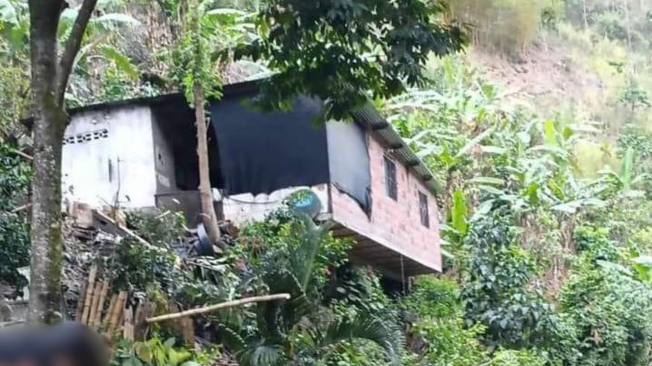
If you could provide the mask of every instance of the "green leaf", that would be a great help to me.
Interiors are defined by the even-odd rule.
[[[468,182],[479,184],[483,184],[496,185],[501,186],[505,184],[505,182],[503,179],[492,177],[476,177],[472,179]]]
[[[492,133],[494,132],[494,128],[493,127],[484,131],[470,141],[463,147],[461,148],[455,156],[455,158],[459,158],[470,152],[470,150],[481,142],[486,138]]]
[[[206,15],[228,15],[243,16],[247,15],[247,13],[243,11],[235,9],[225,8],[217,8],[219,9],[214,9],[207,12],[206,11]]]
[[[491,186],[484,185],[480,185],[478,188],[482,190],[491,194],[498,195],[503,195],[504,193],[504,192],[498,189]]]
[[[481,145],[480,148],[483,153],[494,154],[499,155],[506,154],[507,152],[508,151],[504,148],[496,146],[485,146]]]
[[[629,189],[633,180],[634,168],[635,150],[630,146],[627,150],[624,157],[621,167],[620,178],[624,185],[624,189]]]
[[[545,140],[547,145],[553,146],[557,146],[559,145],[558,138],[558,133],[555,127],[555,124],[553,120],[546,120],[544,123],[544,134]]]
[[[114,63],[119,70],[123,72],[131,79],[135,81],[139,78],[140,74],[138,70],[135,65],[133,65],[127,56],[114,47],[109,45],[103,45],[100,49],[104,57],[114,62]]]
[[[451,215],[452,227],[458,232],[462,235],[466,234],[468,229],[467,220],[467,203],[465,198],[464,193],[460,188],[454,192],[453,197],[453,205],[451,209]]]
[[[139,359],[146,363],[150,363],[152,360],[153,356],[152,351],[149,345],[144,343],[139,343],[135,344],[135,352]]]
[[[640,257],[633,259],[633,267],[639,276],[640,279],[646,282],[652,282],[652,256],[640,256]]]
[[[169,338],[164,342],[164,346],[170,348],[174,347],[175,343],[176,343],[176,339],[172,337],[173,338]]]

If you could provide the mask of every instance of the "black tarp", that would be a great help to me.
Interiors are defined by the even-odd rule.
[[[220,101],[211,103],[211,121],[217,136],[222,176],[224,180],[224,188],[227,195],[246,193],[269,193],[282,188],[323,184],[329,182],[328,153],[324,123],[320,123],[322,112],[322,105],[319,101],[304,97],[297,98],[292,104],[292,109],[288,111],[261,112],[248,103],[247,96],[227,97]]]
[[[278,189],[332,183],[340,190],[355,199],[368,215],[371,210],[370,188],[371,184],[368,152],[365,131],[360,125],[353,123],[330,122],[326,125],[323,121],[323,105],[320,101],[305,97],[297,97],[289,111],[261,112],[251,105],[250,98],[256,96],[254,92],[230,96],[226,95],[221,101],[211,103],[211,122],[217,138],[223,187],[227,195],[270,193]]]

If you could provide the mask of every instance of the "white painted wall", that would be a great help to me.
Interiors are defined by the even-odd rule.
[[[321,203],[321,209],[320,213],[328,213],[329,207],[329,199],[327,185],[324,184],[312,187],[297,187],[281,189],[268,194],[260,194],[255,196],[251,194],[247,194],[233,195],[222,199],[225,219],[229,220],[237,225],[241,225],[249,221],[261,221],[270,213],[281,206],[284,200],[293,193],[297,191],[309,188],[316,194]],[[217,196],[214,191],[215,198]]]
[[[63,149],[62,174],[62,192],[65,199],[84,202],[96,207],[113,204],[117,201],[121,207],[130,208],[154,207],[156,190],[157,189],[151,112],[149,106],[126,106],[104,111],[91,111],[75,114],[66,130]]]

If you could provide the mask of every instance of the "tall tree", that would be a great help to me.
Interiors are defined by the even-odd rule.
[[[222,81],[220,75],[221,67],[230,47],[248,37],[254,37],[242,25],[247,16],[245,12],[239,10],[220,8],[210,10],[206,8],[211,2],[195,0],[181,0],[175,5],[188,8],[185,18],[180,20],[183,24],[183,32],[180,36],[176,63],[181,75],[186,98],[194,105],[197,136],[197,149],[199,168],[199,189],[202,211],[202,220],[212,242],[221,247],[219,227],[215,210],[210,179],[210,170],[208,148],[208,119],[206,118],[205,107],[207,99],[219,98]],[[167,8],[168,12],[173,9]]]
[[[34,122],[33,134],[34,152],[33,166],[31,228],[31,270],[28,321],[49,323],[59,320],[61,299],[60,292],[63,246],[61,215],[61,171],[62,141],[69,118],[65,110],[64,97],[70,75],[87,27],[98,0],[84,0],[81,6],[74,24],[60,54],[57,34],[62,12],[69,5],[63,0],[29,0],[30,22],[30,44],[32,111]]]
[[[236,56],[267,60],[271,69],[277,71],[263,87],[262,107],[271,109],[288,107],[288,100],[298,94],[307,94],[325,101],[327,116],[338,119],[347,118],[350,112],[365,103],[370,99],[391,97],[405,92],[407,87],[421,85],[425,80],[424,66],[431,55],[443,55],[460,50],[467,40],[465,35],[458,26],[445,23],[445,16],[450,10],[447,0],[404,0],[398,1],[378,0],[338,1],[268,0],[261,4],[257,27],[260,39],[238,50]]]

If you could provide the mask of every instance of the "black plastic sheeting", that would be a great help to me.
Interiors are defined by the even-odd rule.
[[[371,199],[371,181],[369,156],[366,135],[364,130],[358,123],[331,122],[327,124],[327,132],[331,181],[337,189],[347,194],[358,202],[368,216],[370,216],[372,204]]]
[[[291,110],[265,113],[254,108],[247,98],[253,95],[227,97],[210,105],[211,121],[217,138],[223,187],[226,195],[270,193],[283,188],[318,185],[332,182],[339,189],[355,199],[367,214],[371,211],[369,159],[364,130],[355,123],[329,123],[327,129],[323,116],[323,105],[320,101],[306,97],[298,97],[292,104]]]
[[[282,188],[323,184],[329,182],[328,155],[324,123],[320,123],[322,112],[322,104],[318,101],[301,96],[293,103],[291,111],[277,111],[266,113],[257,110],[242,98],[227,98],[211,104],[211,120],[217,136],[222,176],[224,180],[224,188],[227,195],[246,193],[269,193]]]

